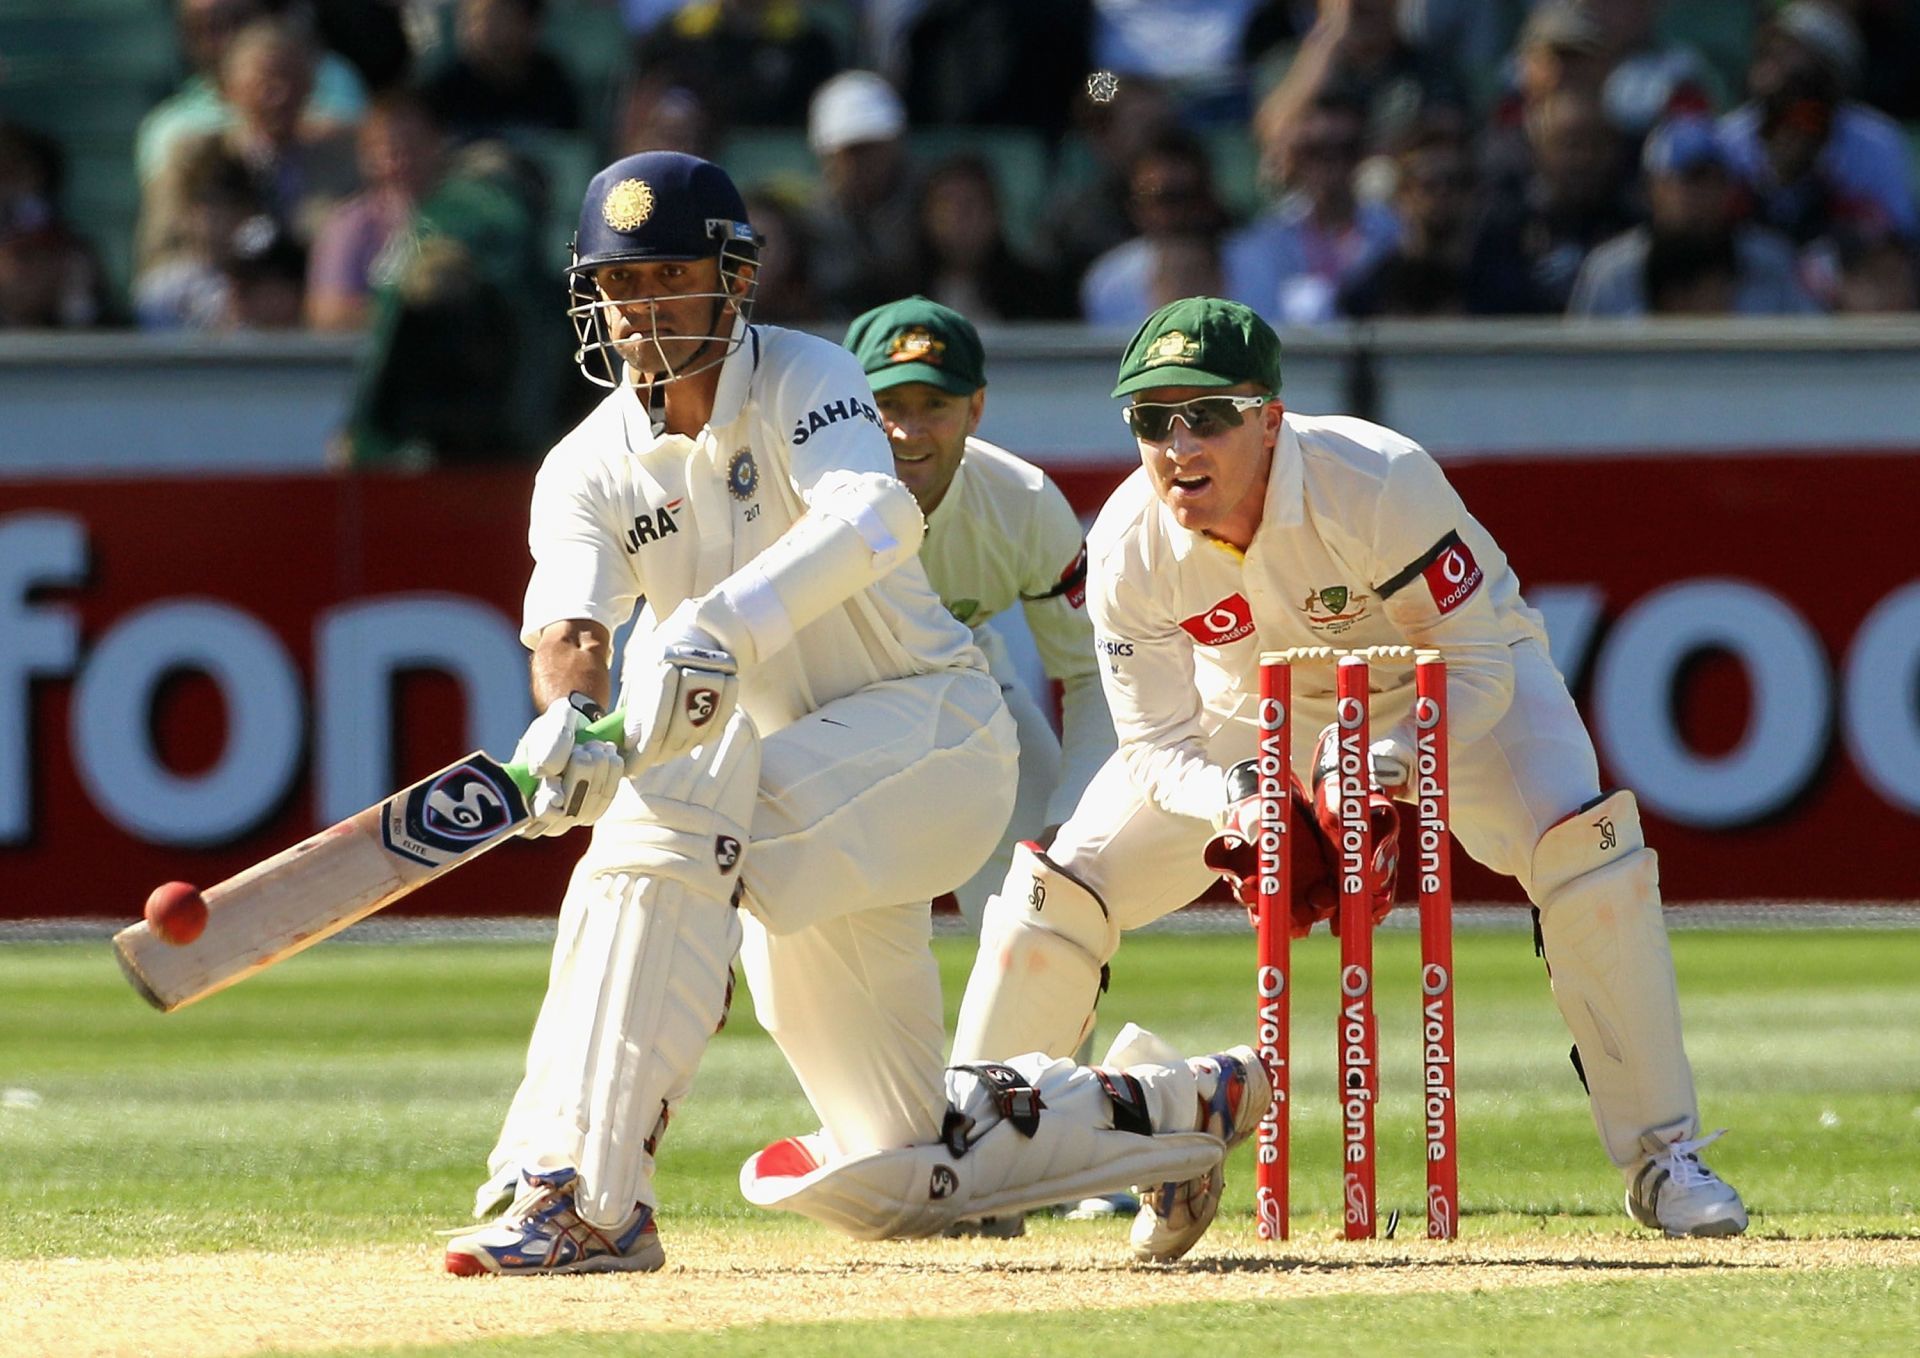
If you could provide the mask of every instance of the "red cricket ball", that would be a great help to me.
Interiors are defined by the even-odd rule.
[[[190,944],[202,934],[208,919],[208,907],[199,890],[190,883],[173,881],[156,888],[147,899],[144,912],[146,921],[153,933],[166,943],[176,946]]]

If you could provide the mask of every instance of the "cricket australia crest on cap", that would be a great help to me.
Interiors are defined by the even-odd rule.
[[[924,326],[915,326],[902,330],[893,336],[887,347],[887,361],[891,363],[912,362],[924,362],[939,366],[947,346]]]
[[[655,205],[655,196],[651,187],[643,180],[630,178],[621,181],[608,191],[602,203],[602,215],[607,225],[618,231],[631,231],[643,224],[652,216]]]
[[[1144,352],[1145,366],[1157,366],[1169,364],[1190,364],[1198,359],[1201,347],[1199,342],[1178,330],[1171,330],[1156,338]]]

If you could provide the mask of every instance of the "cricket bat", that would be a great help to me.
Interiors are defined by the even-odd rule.
[[[333,935],[515,835],[530,818],[528,806],[539,780],[519,763],[500,764],[478,750],[421,781],[204,891],[208,919],[200,937],[185,945],[166,944],[143,920],[118,932],[112,940],[121,966],[134,989],[163,1013],[173,1011],[237,983]],[[616,711],[580,730],[577,740],[623,741],[623,713]]]

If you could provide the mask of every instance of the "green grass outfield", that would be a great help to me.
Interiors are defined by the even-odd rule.
[[[0,1258],[51,1269],[172,1259],[431,1248],[430,1228],[459,1224],[512,1087],[545,975],[546,949],[526,943],[332,943],[181,1014],[159,1017],[125,987],[104,941],[0,943]],[[1206,1260],[1259,1256],[1251,1228],[1251,1147],[1238,1149],[1220,1223],[1196,1253],[1189,1305],[725,1328],[724,1312],[703,1333],[573,1336],[558,1312],[545,1339],[493,1339],[407,1352],[566,1353],[892,1353],[901,1351],[1107,1353],[1120,1341],[1147,1351],[1189,1343],[1195,1334],[1253,1345],[1270,1332],[1297,1353],[1351,1347],[1356,1328],[1435,1352],[1895,1352],[1920,1330],[1920,1253],[1904,1249],[1808,1271],[1766,1265],[1746,1272],[1686,1267],[1523,1287],[1423,1292],[1416,1280],[1391,1295],[1237,1299],[1234,1270]],[[1757,1237],[1818,1242],[1920,1239],[1920,933],[1904,930],[1679,931],[1673,939],[1705,1125],[1734,1129],[1710,1158],[1747,1196]],[[1540,966],[1522,932],[1462,931],[1457,948],[1464,1249],[1582,1252],[1635,1237],[1620,1210],[1620,1179],[1601,1155]],[[742,1256],[799,1244],[831,1260],[839,1244],[807,1222],[748,1209],[735,1188],[740,1160],[766,1142],[812,1124],[795,1082],[752,1016],[744,990],[662,1152],[663,1236],[725,1242]],[[1139,1021],[1189,1052],[1245,1041],[1250,1024],[1250,940],[1244,935],[1154,935],[1128,940],[1102,1011],[1102,1042],[1123,1018]],[[1377,1247],[1334,1246],[1333,944],[1319,937],[1296,947],[1294,1235],[1332,1263]],[[1407,1209],[1401,1237],[1420,1235],[1421,1169],[1413,1099],[1416,936],[1392,930],[1378,936],[1383,1073],[1381,1203]],[[1044,1220],[1020,1250],[1056,1248],[1104,1269],[1125,1259],[1121,1227]],[[951,1012],[972,956],[964,939],[938,941]],[[0,1288],[0,1334],[33,1314]],[[646,1289],[648,1279],[550,1280],[586,1287]],[[211,1333],[206,1352],[246,1352],[245,1342]]]

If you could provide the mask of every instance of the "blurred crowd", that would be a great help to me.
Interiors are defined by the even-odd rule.
[[[1920,112],[1920,0],[935,0],[123,0],[171,7],[184,77],[128,134],[140,195],[127,278],[111,278],[90,225],[63,210],[63,127],[0,116],[0,327],[370,330],[380,345],[496,342],[485,359],[503,372],[549,335],[576,195],[599,163],[648,147],[703,153],[733,170],[766,237],[759,318],[827,324],[917,290],[984,322],[1056,319],[1131,327],[1162,301],[1203,291],[1243,300],[1282,326],[1388,316],[1754,314],[1914,310],[1916,306],[1916,123]],[[380,392],[370,377],[363,400],[432,404],[432,389]],[[589,17],[603,42],[555,44]]]

